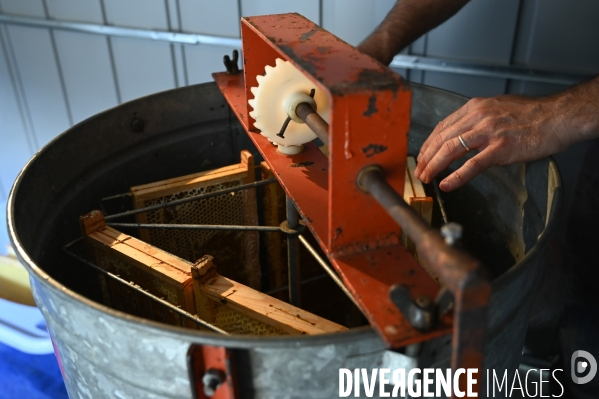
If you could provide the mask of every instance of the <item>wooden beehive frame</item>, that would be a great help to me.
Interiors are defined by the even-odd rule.
[[[240,154],[241,162],[233,165],[143,185],[132,187],[131,192],[135,209],[144,208],[147,201],[166,197],[192,190],[197,190],[219,184],[224,184],[238,181],[242,184],[250,183],[255,181],[255,166],[253,154],[244,149]],[[259,236],[257,232],[248,231],[243,233],[243,263],[245,282],[253,288],[259,289],[261,285],[261,271],[259,263]],[[255,189],[244,190],[243,203],[243,225],[257,225],[258,221]],[[140,229],[139,234],[143,241],[156,245],[148,229]],[[147,214],[142,213],[135,216],[138,223],[148,223]],[[190,221],[180,220],[176,223],[194,223]],[[205,252],[212,252],[213,248],[207,248]],[[169,234],[177,234],[170,231]],[[196,259],[186,259],[192,261]],[[180,256],[184,255],[176,253]]]
[[[224,167],[165,180],[137,186],[131,188],[131,192],[133,197],[136,208],[142,208],[145,201],[179,193],[183,191],[236,180],[240,180],[244,184],[256,181],[254,171],[255,168],[253,155],[248,150],[241,150],[241,163],[230,165]],[[139,220],[145,220],[143,216],[139,216]]]
[[[404,200],[419,214],[420,214],[426,222],[430,225],[432,221],[433,205],[433,198],[426,195],[422,182],[415,177],[414,172],[416,168],[416,163],[414,157],[409,156],[407,160],[406,175],[404,185]]]
[[[248,287],[226,278],[218,274],[210,256],[205,256],[192,266],[192,272],[198,317],[217,324],[216,315],[218,307],[226,306],[240,313],[273,327],[282,334],[301,334],[310,335],[343,331],[347,328]]]
[[[273,335],[296,334],[312,335],[347,330],[344,327],[272,297],[218,274],[210,256],[206,256],[193,264],[137,239],[105,225],[103,212],[94,211],[80,218],[80,223],[86,246],[100,267],[110,272],[120,274],[120,277],[159,297],[163,297],[170,303],[184,310],[220,327],[216,318],[218,312],[224,307],[249,318],[252,325],[260,324],[270,326],[268,333]],[[101,262],[104,258],[101,254],[130,266],[117,271],[110,267],[111,262]],[[120,303],[121,297],[112,295],[112,306],[118,309],[131,309],[128,303]],[[194,323],[186,321],[185,326],[195,327]],[[111,289],[109,282],[106,289]]]
[[[95,260],[98,266],[109,272],[116,274],[135,285],[139,286],[156,296],[164,298],[168,302],[192,314],[196,314],[191,271],[191,267],[187,262],[128,235],[122,233],[106,225],[102,211],[93,211],[80,218],[80,224],[89,257]],[[102,278],[100,282],[102,286],[105,303],[121,310],[132,310],[131,303],[122,303],[129,298],[123,297],[122,289],[115,280],[109,282]],[[136,311],[140,316],[157,315],[159,310],[156,304],[142,301],[137,298],[138,303]],[[174,324],[179,324],[179,318],[172,315],[166,320]],[[196,324],[186,322],[183,324],[191,326]]]
[[[287,281],[287,265],[285,237],[279,233],[265,233],[263,236],[269,270],[270,284],[270,288],[278,288],[284,286]],[[285,219],[285,194],[281,186],[277,183],[268,185],[263,187],[263,212],[265,225],[273,226],[278,225]],[[263,179],[268,179],[276,177],[266,162],[260,162],[260,168]],[[281,299],[287,294],[284,290],[274,295]]]
[[[427,196],[422,182],[415,177],[414,172],[416,168],[415,158],[410,156],[407,160],[407,164],[404,185],[404,192],[403,197],[405,202],[417,212],[429,225],[432,223],[433,205],[433,201],[432,197]],[[402,234],[402,237],[404,244],[410,253],[419,261],[421,265],[433,279],[438,282],[438,279],[423,262],[418,255],[413,241],[404,234]]]

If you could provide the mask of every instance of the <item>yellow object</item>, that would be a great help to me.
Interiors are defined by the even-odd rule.
[[[36,306],[30,288],[29,275],[26,269],[16,260],[8,257],[0,256],[0,298],[25,305]]]

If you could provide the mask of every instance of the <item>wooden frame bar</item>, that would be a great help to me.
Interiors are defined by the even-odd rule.
[[[433,205],[433,198],[426,195],[423,184],[420,180],[415,177],[414,173],[416,166],[415,158],[410,155],[407,159],[403,198],[409,206],[413,208],[429,225],[432,223]],[[406,248],[418,261],[426,272],[439,284],[438,278],[423,261],[417,253],[414,242],[402,232],[402,240]]]
[[[232,328],[243,330],[242,334],[274,335],[284,335],[291,334],[310,335],[343,331],[347,328],[248,287],[222,276],[217,273],[212,257],[207,255],[193,265],[192,270],[194,289],[198,316],[226,330]],[[223,311],[228,313],[229,319],[234,318],[234,322],[222,320],[220,316]]]
[[[260,292],[217,273],[211,256],[207,255],[193,264],[105,225],[103,212],[93,211],[79,219],[87,249],[95,259],[99,267],[130,281],[132,286],[146,290],[176,306],[233,334],[279,335],[296,334],[308,335],[343,331],[347,328]],[[140,303],[133,290],[124,295],[119,294],[120,282],[103,280],[106,302],[114,308],[154,319],[160,305],[150,302]],[[197,326],[192,321],[186,320],[182,323],[176,318],[171,317],[160,320],[173,324],[182,324],[193,328]]]
[[[196,314],[190,264],[168,253],[105,225],[103,212],[93,211],[80,218],[80,224],[89,257],[95,258],[97,265],[105,270],[130,281],[132,286],[140,287],[176,306],[192,314]],[[105,303],[117,309],[129,312],[144,317],[177,325],[182,324],[194,328],[196,324],[189,320],[181,321],[177,315],[167,313],[164,308],[132,290],[128,290],[116,281],[108,281],[102,276],[101,283]]]

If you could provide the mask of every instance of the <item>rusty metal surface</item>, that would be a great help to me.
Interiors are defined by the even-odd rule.
[[[191,345],[187,355],[188,366],[193,397],[199,399],[235,399],[240,398],[235,375],[235,363],[232,358],[232,351],[223,346],[199,345]],[[206,376],[207,372],[213,373],[212,375],[213,379],[220,380],[212,395],[206,393]]]
[[[263,136],[256,132],[249,131],[248,135],[260,152],[287,194],[293,199],[300,213],[313,233],[319,241],[320,245],[325,248],[326,238],[321,242],[321,237],[326,237],[327,229],[328,211],[327,202],[329,165],[327,159],[314,143],[306,143],[303,152],[292,156],[282,156],[272,144]],[[243,126],[247,130],[248,126],[242,117],[247,107],[247,103],[244,91],[244,79],[242,75],[229,75],[225,73],[217,73],[213,75],[217,84],[234,112]],[[300,191],[303,201],[298,201],[296,197]]]
[[[388,170],[388,182],[398,191],[402,190],[407,150],[411,93],[406,90],[400,77],[388,69],[304,18],[296,14],[246,18],[241,21],[244,52],[244,76],[221,73],[213,75],[226,99],[290,198],[296,203],[299,212],[364,312],[389,346],[396,347],[426,340],[450,332],[451,320],[447,318],[431,331],[424,333],[414,329],[393,304],[387,294],[391,285],[398,282],[409,285],[415,293],[434,297],[439,288],[400,243],[401,230],[374,199],[360,191],[355,184],[356,175],[364,165],[376,163]],[[291,62],[313,80],[317,90],[325,90],[332,101],[332,115],[329,127],[329,156],[328,160],[312,143],[306,143],[304,152],[290,157],[281,155],[265,138],[255,131],[248,113],[247,99],[252,97],[250,87],[257,86],[256,75],[263,74],[265,65],[274,65],[277,57]]]
[[[303,152],[290,157],[281,155],[274,146],[270,144],[266,138],[258,133],[249,131],[248,134],[271,168],[287,194],[294,200],[300,213],[348,288],[367,315],[369,321],[377,330],[388,346],[399,347],[427,340],[451,332],[451,316],[445,317],[433,330],[423,333],[412,327],[391,301],[387,293],[393,284],[402,283],[411,287],[416,295],[435,296],[439,287],[399,242],[400,230],[395,222],[385,213],[385,217],[389,219],[396,233],[388,236],[386,241],[372,242],[364,242],[358,252],[352,251],[332,253],[327,246],[328,227],[326,222],[328,218],[328,167],[326,158],[314,143],[307,143]],[[244,95],[244,83],[242,75],[229,75],[223,72],[212,75],[236,115],[242,114],[247,106]],[[367,223],[369,219],[361,216],[356,218],[355,208],[352,212],[352,219]],[[373,203],[370,207],[380,209],[375,200],[359,192]],[[297,200],[299,192],[301,199]]]
[[[454,294],[454,320],[451,364],[453,371],[461,368],[482,370],[487,318],[487,309],[491,292],[491,285],[479,261],[464,252],[447,245],[439,232],[430,226],[404,201],[402,197],[389,186],[381,170],[373,167],[363,169],[358,181],[361,188],[373,196],[397,223],[404,226],[405,232],[414,242],[423,260],[439,279],[442,285]],[[465,374],[459,381],[460,388],[465,392],[466,386]],[[474,391],[478,392],[481,385],[477,383]],[[412,293],[415,298],[418,293]]]
[[[317,91],[322,89],[328,96],[332,107],[329,130],[329,142],[328,235],[320,237],[331,251],[348,250],[357,243],[364,243],[365,237],[373,242],[397,233],[397,228],[385,212],[375,207],[372,200],[358,191],[353,183],[358,172],[365,164],[376,163],[391,171],[388,177],[390,184],[400,192],[403,188],[404,173],[407,150],[407,133],[409,128],[411,92],[405,87],[401,77],[389,69],[298,14],[273,15],[243,18],[241,23],[246,99],[254,98],[250,88],[258,85],[256,76],[263,74],[266,65],[274,66],[276,57],[289,61],[313,81]],[[294,192],[291,196],[301,209],[303,200],[302,192]],[[356,208],[360,210],[364,217],[361,221],[354,218]],[[247,119],[248,103],[241,113]],[[249,121],[249,130],[254,130],[253,123]]]
[[[296,113],[310,128],[316,135],[324,144],[328,145],[329,141],[328,130],[329,127],[325,120],[318,114],[310,104],[306,103],[297,104]]]

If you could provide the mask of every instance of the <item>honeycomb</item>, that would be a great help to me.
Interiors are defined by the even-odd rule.
[[[238,335],[249,335],[249,334],[265,336],[272,336],[287,335],[287,333],[280,329],[267,324],[226,306],[219,306],[216,311],[214,324],[218,327],[226,331],[231,334]]]
[[[258,261],[258,245],[259,237],[257,232],[202,230],[173,230],[147,229],[145,239],[151,244],[188,261],[193,262],[207,254],[214,256],[218,261],[220,274],[255,288],[260,288],[260,267]],[[147,223],[179,224],[252,225],[258,221],[247,212],[253,204],[255,210],[255,193],[243,190],[152,211],[146,213]],[[151,206],[238,186],[242,184],[241,179],[193,188],[173,194],[144,201],[143,207]]]
[[[240,225],[244,224],[243,206],[244,202],[244,191],[241,191],[203,199],[167,208],[146,212],[147,223],[178,224],[221,224]],[[193,262],[210,252],[205,250],[206,245],[218,235],[229,234],[231,233],[207,230],[169,230],[149,229],[149,235],[151,244],[187,260]],[[233,187],[240,185],[242,181],[236,180],[193,189],[166,196],[148,200],[144,202],[144,207],[157,205],[177,200]],[[243,248],[234,249],[241,251]]]
[[[141,273],[134,267],[115,256],[96,248],[95,253],[97,265],[103,269],[131,282],[129,286],[110,278],[101,278],[101,286],[104,302],[108,306],[138,316],[177,325],[180,321],[177,315],[165,308],[165,306],[138,293],[136,289],[142,288],[176,306],[178,302],[176,293],[160,281],[145,273]]]

